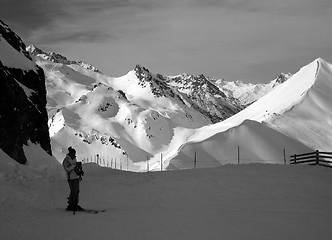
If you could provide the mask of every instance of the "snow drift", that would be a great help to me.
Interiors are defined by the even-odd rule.
[[[218,133],[206,139],[202,142],[185,144],[181,149],[180,154],[172,159],[168,168],[171,169],[192,168],[196,157],[196,167],[215,167],[224,164],[233,163],[233,164],[254,162],[269,163],[285,163],[287,160],[290,154],[314,151],[312,149],[281,133],[272,129],[264,124],[250,120],[245,120],[243,123],[226,131]]]

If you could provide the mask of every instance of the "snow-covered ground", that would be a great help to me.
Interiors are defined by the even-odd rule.
[[[330,224],[332,216],[332,178],[331,169],[315,166],[268,164],[259,164],[227,165],[215,168],[161,172],[135,173],[103,168],[95,164],[84,164],[85,175],[81,183],[80,204],[86,208],[107,210],[103,213],[97,214],[78,213],[74,215],[70,212],[64,211],[69,190],[61,169],[54,166],[47,171],[40,166],[40,162],[31,163],[27,166],[23,166],[8,158],[4,152],[0,151],[1,160],[0,177],[0,239],[16,240],[14,239],[55,240],[78,239],[82,240],[129,239],[179,239],[183,240],[222,239],[234,240],[247,239],[277,239],[300,239],[331,239],[332,231]],[[30,152],[32,147],[28,147],[25,152]],[[54,158],[54,163],[59,164]]]

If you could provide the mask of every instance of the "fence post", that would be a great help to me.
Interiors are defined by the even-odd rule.
[[[319,165],[319,150],[316,150],[316,165]]]
[[[240,148],[238,145],[237,152],[237,159],[238,157],[237,161],[238,159],[238,164],[240,164]]]
[[[294,164],[296,164],[296,154],[294,154]]]
[[[162,152],[161,155],[161,171],[163,171],[163,161]]]
[[[286,151],[284,147],[283,151],[284,159],[284,163],[286,166]]]
[[[129,171],[129,166],[128,155],[126,155],[127,161],[127,171]]]
[[[196,169],[197,159],[197,155],[195,150],[194,164],[194,169]]]

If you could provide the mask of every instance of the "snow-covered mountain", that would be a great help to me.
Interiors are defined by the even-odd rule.
[[[26,49],[29,53],[33,55],[37,55],[41,58],[51,61],[55,63],[60,63],[68,65],[77,65],[82,67],[83,68],[94,71],[95,72],[102,73],[98,69],[90,64],[83,61],[77,61],[69,60],[64,56],[55,52],[47,53],[43,51],[39,48],[32,44],[33,45],[29,45]]]
[[[212,123],[212,116],[204,105],[199,106],[191,97],[177,88],[167,83],[163,77],[153,74],[147,69],[139,65],[122,77],[114,78],[86,68],[75,61],[55,61],[48,55],[54,55],[53,53],[47,54],[40,50],[36,51],[37,47],[27,47],[31,55],[37,64],[44,69],[46,80],[50,133],[52,140],[53,153],[58,159],[62,159],[67,150],[67,146],[72,145],[78,149],[78,157],[87,159],[97,155],[102,157],[108,162],[127,158],[132,169],[137,169],[136,162],[143,162],[167,148],[174,135],[174,131],[178,128],[186,128],[195,129]],[[213,94],[221,92],[215,86]],[[238,111],[234,108],[229,116]],[[204,102],[211,102],[215,100],[211,98]],[[66,59],[64,56],[58,59]]]
[[[177,76],[164,76],[158,75],[168,84],[176,88],[181,92],[187,95],[189,99],[193,102],[193,108],[194,108],[206,115],[211,119],[213,123],[219,122],[233,115],[243,109],[243,108],[239,101],[231,95],[227,95],[224,90],[222,90],[210,81],[202,74],[198,76],[190,75],[186,74],[182,74]]]
[[[152,73],[146,68],[139,65],[122,77],[115,78],[104,75],[97,71],[90,71],[96,68],[91,66],[87,68],[78,61],[72,61],[59,54],[45,52],[34,46],[29,46],[27,49],[37,64],[43,68],[46,76],[50,135],[52,139],[53,153],[60,161],[63,157],[68,145],[72,145],[77,148],[80,159],[89,159],[101,156],[106,165],[113,161],[121,161],[125,159],[132,169],[139,169],[146,166],[146,159],[154,159],[154,156],[168,149],[175,133],[182,128],[191,129],[199,128],[225,119],[239,112],[243,107],[237,99],[233,97],[233,91],[227,90],[228,95],[203,75],[197,76],[182,74],[178,76],[164,76]],[[152,167],[157,160],[151,160]]]
[[[91,159],[98,155],[105,165],[116,164],[111,162],[117,162],[118,166],[125,161],[128,169],[137,170],[149,168],[156,169],[163,163],[164,168],[180,168],[193,166],[194,152],[206,161],[200,166],[213,166],[236,161],[240,153],[244,162],[283,162],[285,155],[301,152],[310,151],[315,148],[322,149],[322,144],[326,139],[326,135],[319,139],[320,143],[309,144],[305,129],[300,128],[293,134],[295,128],[287,129],[287,124],[282,120],[286,109],[294,107],[299,100],[298,92],[303,86],[303,82],[310,82],[311,70],[298,77],[302,69],[296,75],[282,74],[267,84],[246,84],[240,81],[232,82],[205,77],[204,75],[196,76],[185,74],[170,76],[152,73],[144,67],[138,65],[124,76],[116,78],[107,76],[80,65],[78,61],[55,61],[49,56],[55,53],[47,53],[30,46],[30,52],[36,63],[44,69],[48,94],[48,106],[50,131],[54,155],[61,160],[69,144],[79,149],[81,159]],[[273,116],[267,109],[272,107],[278,108],[272,114],[279,117],[267,122],[267,116]],[[324,60],[319,59],[313,62],[321,62],[328,65]],[[282,96],[291,91],[293,95]],[[282,129],[279,123],[285,125]],[[310,68],[310,64],[303,69]]]
[[[162,78],[170,85],[175,87],[180,91],[187,94],[190,99],[194,100],[199,111],[203,111],[207,115],[216,123],[226,119],[235,114],[271,91],[280,84],[286,81],[291,77],[290,73],[286,74],[282,73],[276,78],[269,82],[261,84],[245,83],[239,80],[233,82],[215,78],[207,77],[202,74],[197,76],[184,73],[176,76],[158,75]]]
[[[51,149],[47,123],[48,118],[46,110],[46,99],[45,78],[43,70],[33,62],[28,53],[25,49],[26,47],[21,38],[10,29],[5,23],[0,20],[0,114],[0,148],[15,160],[21,163],[26,163],[27,159],[22,146],[32,143],[38,144],[51,155]]]
[[[22,41],[16,37],[10,37],[5,41],[1,41],[1,63],[5,66],[17,69],[21,72],[44,71],[47,94],[47,108],[49,119],[48,125],[53,154],[61,162],[70,145],[77,149],[79,159],[89,161],[98,158],[103,165],[120,167],[125,164],[128,170],[138,171],[147,169],[192,167],[194,155],[198,158],[200,167],[213,166],[236,161],[249,162],[283,162],[285,156],[314,149],[327,150],[331,147],[330,114],[331,99],[328,94],[331,83],[331,65],[322,59],[318,59],[304,67],[292,76],[283,74],[269,83],[258,85],[224,81],[203,76],[195,76],[184,74],[173,76],[154,74],[147,69],[139,65],[122,77],[111,77],[104,75],[94,67],[80,61],[73,61],[55,53],[47,53],[33,46],[28,47],[26,52]],[[34,89],[24,83],[17,84],[31,101]],[[17,41],[14,52],[5,46],[12,41]],[[2,74],[8,75],[6,68]],[[33,108],[39,109],[35,104]]]
[[[288,155],[316,150],[330,151],[332,144],[332,106],[332,98],[330,93],[332,89],[332,65],[324,60],[319,58],[301,69],[285,82],[237,114],[219,123],[187,132],[186,137],[180,136],[185,142],[177,142],[177,146],[164,153],[165,159],[173,159],[171,164],[179,168],[185,166],[188,159],[193,159],[195,151],[204,165],[204,161],[210,162],[210,166],[232,162],[236,162],[238,154],[237,149],[240,148],[240,159],[244,162],[264,162],[283,163],[283,149]]]
[[[265,95],[271,91],[280,84],[286,81],[292,76],[289,72],[288,74],[281,73],[278,77],[269,82],[262,84],[258,83],[260,84],[245,83],[239,80],[233,82],[220,79],[211,78],[210,80],[215,84],[224,92],[230,97],[237,99],[241,106],[245,107],[249,105]]]

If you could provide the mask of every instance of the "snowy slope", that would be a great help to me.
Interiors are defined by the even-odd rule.
[[[208,166],[211,161],[226,163],[237,158],[237,146],[240,146],[240,157],[246,162],[254,162],[258,161],[283,163],[282,156],[283,149],[286,149],[287,155],[306,152],[312,149],[317,149],[324,150],[331,149],[331,107],[332,100],[329,93],[331,86],[332,77],[331,70],[331,64],[321,59],[317,59],[304,67],[285,82],[263,97],[237,114],[219,123],[201,128],[193,131],[187,131],[187,138],[184,138],[187,144],[179,142],[181,150],[176,158],[177,152],[175,146],[164,153],[165,159],[171,159],[175,157],[175,161],[188,161],[188,155],[192,160],[195,153],[199,147],[204,162],[206,156],[210,156],[206,159]],[[248,134],[241,133],[241,129],[247,129],[248,122],[244,122],[246,119],[255,121],[262,126],[251,129],[252,133]],[[290,143],[290,137],[299,142],[296,147]],[[264,125],[272,127],[274,130],[270,129],[271,134],[266,135],[266,128]],[[276,147],[277,155],[269,150],[274,146]],[[258,141],[254,140],[256,136],[266,136]],[[211,151],[211,147],[218,148],[217,153]],[[222,146],[230,146],[232,150],[226,149]],[[229,155],[229,151],[232,151],[232,156]],[[280,133],[283,133],[283,137],[280,137]],[[238,137],[234,141],[234,135]],[[252,149],[248,153],[247,149]],[[239,128],[231,129],[237,126]],[[241,150],[245,152],[241,154]]]
[[[122,172],[89,164],[83,165],[85,175],[81,184],[80,203],[84,208],[99,209],[106,209],[106,212],[95,215],[80,213],[73,214],[64,210],[69,190],[65,179],[46,177],[35,171],[7,159],[7,169],[3,171],[4,162],[0,161],[0,234],[3,239],[47,239],[51,240],[62,239],[100,240],[109,239],[168,239],[181,240],[226,239],[230,240],[247,239],[268,239],[272,240],[289,239],[296,240],[311,239],[330,240],[332,233],[330,222],[332,215],[331,191],[332,185],[331,169],[311,166],[278,165],[258,164],[228,165],[217,168],[177,171],[145,173]],[[6,159],[6,155],[0,150],[0,159]]]
[[[313,150],[297,141],[285,135],[270,128],[264,124],[250,120],[245,120],[243,123],[226,131],[217,133],[201,142],[185,144],[181,149],[180,154],[172,159],[167,169],[175,169],[192,168],[194,163],[195,155],[196,153],[196,167],[214,167],[230,163],[234,164],[241,163],[259,162],[264,163],[275,163],[282,164],[286,161],[288,163],[290,155],[297,153],[312,152]]]
[[[302,68],[288,80],[266,95],[237,114],[222,122],[197,130],[197,133],[189,140],[194,140],[198,138],[208,137],[214,134],[216,130],[224,131],[243,122],[246,119],[262,122],[270,119],[272,115],[284,113],[289,110],[295,105],[299,104],[306,97],[305,93],[312,87],[316,80],[317,72],[320,70],[319,65],[321,59],[317,59],[306,66]]]
[[[40,50],[36,51],[36,47],[29,47],[30,52],[36,63],[44,69],[46,78],[50,135],[52,139],[53,154],[61,162],[70,144],[77,149],[79,160],[95,159],[98,154],[103,160],[103,165],[109,165],[116,161],[118,167],[126,160],[126,166],[132,170],[139,170],[142,165],[146,166],[145,161],[167,148],[174,135],[176,127],[197,128],[212,123],[209,118],[193,108],[189,98],[184,94],[170,87],[158,77],[139,65],[122,77],[114,78],[106,76],[97,71],[93,71],[63,57],[52,58],[53,53],[47,54]]]
[[[332,65],[322,59],[317,59],[317,66],[316,79],[314,83],[308,91],[304,92],[300,103],[296,105],[291,109],[280,115],[274,115],[266,120],[267,124],[275,129],[301,141],[312,148],[324,151],[331,151],[332,145],[332,94],[331,96],[332,88]]]

